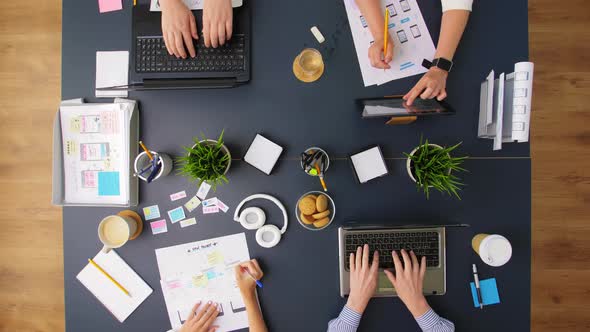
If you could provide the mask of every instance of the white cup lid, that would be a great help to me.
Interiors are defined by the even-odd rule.
[[[480,256],[485,263],[491,266],[498,267],[503,265],[507,263],[510,259],[512,255],[512,248],[510,242],[504,237],[500,235],[490,235],[485,238],[481,243],[479,248],[479,252]]]

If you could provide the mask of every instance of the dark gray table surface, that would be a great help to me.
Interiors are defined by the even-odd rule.
[[[285,147],[285,153],[271,176],[266,176],[241,161],[234,161],[229,174],[230,184],[219,188],[216,194],[231,207],[229,214],[203,216],[200,211],[188,215],[197,217],[198,225],[183,229],[170,223],[168,233],[153,236],[147,227],[143,234],[118,252],[155,291],[124,324],[118,323],[74,277],[100,247],[95,228],[104,216],[118,212],[116,208],[64,208],[64,251],[66,326],[69,331],[164,331],[169,325],[161,292],[154,249],[167,246],[245,231],[229,215],[241,199],[251,193],[265,192],[277,196],[290,212],[290,226],[282,242],[275,249],[263,249],[255,243],[254,232],[246,232],[251,256],[259,258],[265,270],[265,288],[258,294],[270,329],[277,331],[322,331],[331,317],[336,316],[345,301],[338,296],[337,228],[349,220],[378,221],[391,224],[458,222],[472,224],[469,229],[450,229],[447,234],[448,279],[446,295],[428,298],[437,312],[454,321],[460,331],[528,330],[530,314],[530,166],[529,144],[507,144],[502,151],[492,152],[491,141],[476,139],[480,81],[491,70],[511,72],[514,63],[528,58],[527,1],[476,1],[467,30],[455,58],[457,64],[448,81],[449,102],[458,110],[456,116],[427,119],[408,126],[387,127],[379,120],[361,120],[353,99],[408,92],[419,76],[391,82],[380,87],[364,88],[342,0],[320,1],[252,1],[253,41],[252,80],[247,86],[224,90],[202,90],[130,93],[130,97],[141,101],[141,137],[154,149],[176,155],[201,131],[213,137],[226,128],[226,141],[235,158],[242,158],[255,133],[260,132]],[[99,15],[96,1],[63,0],[63,47],[62,98],[90,97],[94,95],[95,51],[100,50],[126,50],[130,48],[130,1],[125,1],[125,11]],[[388,161],[391,175],[365,185],[356,184],[347,161],[336,160],[327,175],[330,193],[336,201],[337,215],[333,225],[321,232],[306,231],[298,225],[293,212],[297,198],[306,191],[319,189],[319,182],[298,171],[297,155],[309,145],[321,145],[334,157],[343,157],[372,144],[381,144]],[[460,201],[436,194],[428,201],[415,188],[407,177],[402,152],[411,150],[422,134],[438,144],[464,143],[458,152],[473,157],[465,163],[470,172],[463,175],[467,185]],[[470,264],[479,260],[470,248],[470,237],[479,232],[499,233],[509,237],[514,247],[514,257],[505,267],[491,268],[480,263],[480,277],[497,277],[502,304],[481,310],[473,309],[468,288]],[[419,330],[398,299],[376,299],[371,302],[361,324],[361,331],[382,331],[394,326],[401,331]],[[300,84],[291,73],[292,60],[303,47],[317,45],[308,29],[316,24],[328,39],[327,45],[321,47],[326,65],[324,76],[314,84]],[[182,177],[169,176],[154,184],[140,186],[140,207],[158,204],[162,213],[179,205],[169,201],[168,195],[181,190],[191,194],[197,190]],[[436,1],[418,1],[433,38],[437,41],[441,5]],[[264,202],[257,201],[267,210],[272,223],[281,224],[279,212]]]

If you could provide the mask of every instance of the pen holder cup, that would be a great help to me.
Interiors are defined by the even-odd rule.
[[[317,147],[309,147],[311,148],[307,148],[304,152],[306,154],[312,154],[318,151],[322,153],[325,157],[325,162],[326,164],[324,168],[324,173],[325,171],[326,173],[329,168],[330,164],[330,158],[327,152],[321,148]],[[306,171],[305,170],[304,160],[300,160],[300,166],[303,171],[308,175],[313,176],[318,176],[319,174],[317,175],[311,174]]]
[[[147,178],[148,178],[151,171],[149,169],[140,175],[140,173],[147,167],[152,163],[151,162],[146,152],[144,151],[137,156],[134,163],[134,176],[138,176],[142,180],[147,182]],[[158,164],[162,165],[158,173],[153,180],[154,181],[169,174],[173,168],[173,162],[170,156],[166,154],[153,151],[150,152],[154,158],[159,158]]]

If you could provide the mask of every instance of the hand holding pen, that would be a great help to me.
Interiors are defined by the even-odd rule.
[[[252,260],[240,263],[235,268],[235,273],[236,281],[242,293],[247,292],[253,292],[257,286],[262,288],[262,282],[259,280],[263,277],[263,273],[256,259],[252,259]]]

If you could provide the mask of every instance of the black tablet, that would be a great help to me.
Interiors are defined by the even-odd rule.
[[[434,99],[415,99],[412,105],[408,106],[401,96],[399,97],[389,97],[366,99],[360,99],[359,102],[363,107],[362,118],[383,117],[396,117],[417,116],[440,115],[448,115],[456,113],[447,102]]]

